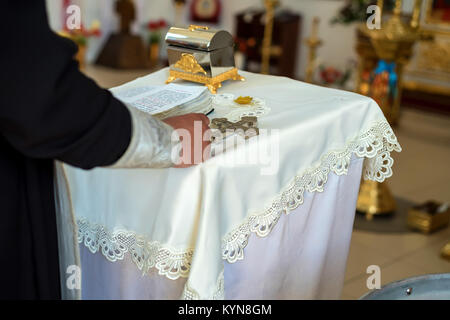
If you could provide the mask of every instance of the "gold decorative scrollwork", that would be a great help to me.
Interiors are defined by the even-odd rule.
[[[209,27],[205,26],[193,25],[191,24],[189,27],[189,31],[203,30],[205,31],[209,30]]]
[[[194,56],[194,55],[186,53],[182,53],[182,55],[180,59],[175,63],[174,67],[193,74],[201,73],[205,75],[207,75],[207,73],[203,68],[198,62]]]
[[[425,46],[421,46],[420,54],[418,58],[417,65],[420,69],[437,71],[446,73],[450,73],[450,42],[433,42],[435,43],[430,43]]]
[[[217,76],[211,78],[207,76],[203,75],[198,75],[190,73],[177,71],[178,70],[169,70],[169,76],[167,80],[166,79],[166,84],[173,82],[177,79],[181,79],[194,82],[205,84],[207,86],[211,93],[215,94],[217,93],[217,89],[221,87],[223,81],[230,80],[245,81],[245,78],[244,78],[238,74],[238,69],[234,68]]]

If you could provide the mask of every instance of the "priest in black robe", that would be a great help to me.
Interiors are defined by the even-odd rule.
[[[205,130],[208,120],[202,115],[189,115],[170,119],[165,123],[124,105],[113,97],[109,91],[102,89],[79,71],[77,62],[73,58],[77,49],[74,43],[55,34],[49,28],[44,0],[1,0],[0,5],[2,38],[0,49],[0,271],[2,278],[0,299],[57,299],[61,298],[60,285],[54,187],[54,160],[59,160],[82,169],[89,169],[100,166],[143,167],[168,167],[172,165],[171,154],[174,127],[193,129],[193,121],[202,120]]]

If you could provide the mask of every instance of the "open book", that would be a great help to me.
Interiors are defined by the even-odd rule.
[[[212,96],[207,88],[203,86],[180,85],[176,84],[168,84],[170,85],[152,86],[143,86],[125,89],[113,92],[114,96],[125,103],[161,119],[191,113],[201,113],[208,114],[212,109]]]

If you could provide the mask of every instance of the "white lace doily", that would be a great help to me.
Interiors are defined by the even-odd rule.
[[[270,112],[270,108],[266,105],[266,101],[260,98],[254,97],[251,103],[247,105],[238,104],[234,101],[237,97],[233,94],[218,94],[214,96],[212,104],[215,111],[210,118],[227,118],[229,121],[236,122],[241,120],[241,117],[250,116],[260,117],[265,115]]]

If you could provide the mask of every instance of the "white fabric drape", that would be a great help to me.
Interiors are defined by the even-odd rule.
[[[330,175],[347,175],[351,156],[366,158],[363,170],[365,178],[382,181],[391,175],[393,161],[389,153],[402,150],[378,106],[373,100],[353,93],[319,87],[280,77],[265,76],[242,72],[246,83],[227,81],[221,89],[222,93],[257,97],[265,100],[271,112],[259,119],[259,128],[273,131],[250,140],[248,144],[221,154],[200,165],[185,169],[117,169],[103,168],[85,171],[64,165],[75,215],[79,226],[78,240],[93,253],[101,252],[111,263],[131,258],[139,273],[155,272],[172,280],[187,278],[182,297],[186,299],[204,299],[225,298],[221,288],[224,262],[235,263],[246,260],[248,239],[252,236],[268,237],[277,225],[279,219],[303,206],[305,194],[326,191]],[[137,80],[117,89],[151,85],[162,85],[169,74],[165,69]],[[252,155],[262,155],[257,163],[251,161]],[[342,237],[348,237],[351,231],[347,229]],[[317,247],[323,255],[323,248]]]
[[[225,299],[339,299],[343,284],[353,222],[357,193],[359,185],[363,159],[354,159],[350,166],[348,175],[340,177],[331,173],[326,189],[323,193],[306,193],[304,204],[289,214],[281,217],[273,231],[268,237],[262,238],[252,235],[247,246],[245,259],[233,264],[225,263]],[[82,244],[80,248],[83,274],[82,281],[82,299],[178,299],[182,294],[186,279],[171,280],[154,272],[143,276],[128,255],[121,261],[111,263],[100,253],[93,254]]]

